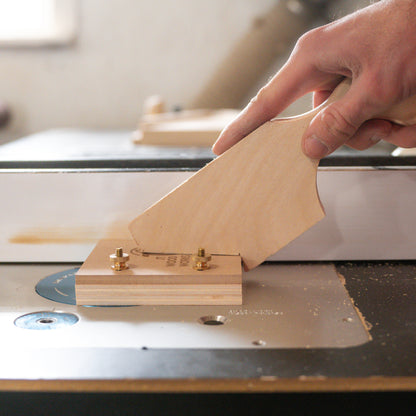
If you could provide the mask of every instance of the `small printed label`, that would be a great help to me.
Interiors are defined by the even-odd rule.
[[[166,266],[169,267],[177,266],[181,267],[185,267],[189,266],[189,264],[191,256],[189,255],[168,255],[166,261]]]
[[[231,309],[229,312],[230,315],[240,316],[255,315],[272,316],[283,315],[283,312],[273,311],[275,310],[269,309],[256,309],[252,310],[248,309]]]

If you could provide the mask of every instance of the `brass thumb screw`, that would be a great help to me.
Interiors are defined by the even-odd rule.
[[[204,248],[199,248],[197,254],[192,255],[193,268],[198,271],[202,271],[208,269],[209,269],[209,262],[211,259],[211,255],[210,255],[206,253]]]
[[[111,268],[116,271],[121,271],[127,269],[128,267],[127,261],[129,260],[129,255],[123,252],[123,248],[119,247],[121,248],[116,248],[115,253],[109,256],[111,264]]]

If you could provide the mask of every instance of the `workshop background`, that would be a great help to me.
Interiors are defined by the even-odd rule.
[[[166,109],[241,108],[280,67],[303,32],[363,7],[374,1],[331,0],[0,0],[0,188],[2,211],[0,242],[0,415],[169,415],[324,414],[326,410],[337,415],[374,414],[374,409],[383,409],[382,414],[409,413],[414,406],[416,383],[415,339],[416,248],[416,155],[382,142],[364,151],[342,148],[320,161],[315,187],[313,163],[305,170],[286,156],[292,152],[255,150],[255,157],[245,157],[252,152],[230,152],[200,171],[214,157],[209,146],[176,142],[177,146],[143,143],[154,119],[171,121],[201,111],[143,116],[148,98],[157,94],[166,101]],[[217,263],[207,271],[184,269],[177,274],[185,289],[160,273],[131,281],[131,273],[147,271],[142,262],[153,257],[127,227],[149,207],[168,207],[154,224],[146,223],[157,241],[195,238],[192,250],[225,254],[221,247],[214,251],[205,242],[213,237],[221,243],[238,228],[244,231],[234,253],[241,253],[240,243],[249,241],[254,252],[263,253],[272,241],[281,241],[289,229],[300,230],[316,200],[316,187],[326,217],[251,272],[220,279],[223,270]],[[136,293],[167,303],[151,305],[136,297],[132,307],[92,307],[97,299],[80,299],[76,273],[103,238],[112,245],[111,253],[132,255],[128,269],[112,272],[109,252],[99,258],[97,270],[112,278],[101,280],[96,271],[91,277],[93,295],[109,293],[106,305],[120,304]],[[220,300],[223,286],[239,295],[239,305],[202,304],[202,290],[216,291],[211,296],[213,304]],[[285,142],[298,143],[302,130],[273,123]],[[156,258],[170,268],[174,258],[180,269],[190,256],[166,255],[158,246]],[[288,109],[285,115],[304,112],[311,104],[309,95]],[[166,219],[180,225],[183,235],[173,237],[163,225]],[[191,305],[172,305],[191,293],[199,298]],[[215,280],[206,277],[185,279],[187,273],[213,273]],[[194,130],[179,129],[181,138],[197,135]],[[172,195],[181,196],[179,203],[172,207]],[[241,208],[250,207],[250,214],[241,217]],[[273,231],[279,222],[285,232]],[[177,248],[169,253],[191,253]],[[267,153],[263,164],[255,163]],[[153,205],[167,194],[165,202]]]
[[[147,97],[158,93],[165,101],[168,109],[175,107],[190,108],[204,104],[201,95],[234,48],[242,48],[241,42],[267,18],[269,11],[276,7],[285,6],[295,18],[306,7],[322,8],[322,13],[306,23],[304,30],[368,5],[371,1],[355,0],[291,0],[287,1],[265,0],[105,0],[35,0],[0,0],[0,109],[4,123],[0,130],[0,143],[48,129],[66,127],[134,130],[143,111],[143,104]],[[7,29],[21,27],[24,33],[24,23],[35,19],[34,6],[48,10],[58,5],[60,9],[60,27],[49,37],[38,39],[19,38],[19,34],[7,33]],[[241,107],[278,68],[294,45],[294,39],[276,48],[276,59],[255,82],[248,78],[250,84],[238,99],[238,106],[231,102],[234,107]],[[243,77],[245,68],[234,68]],[[289,18],[286,22],[290,31],[292,23]],[[296,111],[304,109],[297,106]]]

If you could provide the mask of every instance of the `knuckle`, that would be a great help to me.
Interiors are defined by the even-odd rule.
[[[260,104],[264,101],[267,94],[267,87],[265,86],[264,85],[250,101],[250,105],[258,106]]]
[[[324,110],[321,116],[321,120],[326,130],[332,138],[336,138],[337,142],[344,142],[353,136],[358,127],[345,116],[336,108],[331,108],[326,111]]]
[[[307,50],[311,48],[315,49],[317,43],[321,37],[321,35],[323,31],[322,27],[318,27],[308,31],[301,36],[300,37],[296,43],[295,48],[295,50]]]
[[[264,85],[257,93],[249,102],[247,109],[248,112],[253,115],[254,114],[258,115],[261,114],[270,118],[275,116],[274,101],[272,87],[268,84]]]
[[[310,38],[310,32],[307,32],[300,36],[296,43],[294,48],[294,52],[298,52],[299,50],[303,50],[308,43]]]

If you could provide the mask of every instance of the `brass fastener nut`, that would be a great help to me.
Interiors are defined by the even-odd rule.
[[[111,262],[111,268],[116,271],[121,271],[127,269],[128,267],[127,261],[129,260],[129,255],[123,252],[123,248],[121,246],[120,248],[116,248],[115,253],[110,255],[109,257]]]
[[[198,271],[202,271],[208,269],[209,269],[209,262],[211,259],[211,255],[206,253],[204,248],[198,248],[198,253],[192,256],[192,258],[193,268]]]

